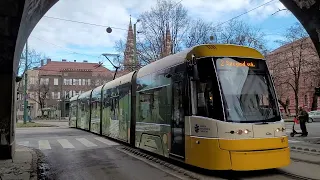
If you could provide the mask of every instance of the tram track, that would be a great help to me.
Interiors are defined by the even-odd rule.
[[[298,175],[283,171],[283,170],[278,169],[275,171],[277,171],[284,176],[287,177],[294,179],[301,180],[318,180],[320,179],[316,179],[302,176]]]
[[[206,170],[201,169],[199,173],[194,172],[194,166],[191,171],[187,165],[177,162],[168,160],[162,157],[143,150],[130,147],[126,146],[122,146],[116,149],[120,151],[136,158],[147,163],[152,166],[159,169],[180,179],[193,179],[197,180],[214,179],[222,179],[243,180],[255,178],[260,178],[262,175],[271,179],[278,179],[282,177],[286,179],[314,180],[320,180],[320,179],[316,179],[303,176],[284,171],[285,170],[280,169],[264,170],[252,172],[237,172],[231,171],[226,172],[214,171],[213,173],[203,172]],[[297,160],[292,159],[295,161]]]

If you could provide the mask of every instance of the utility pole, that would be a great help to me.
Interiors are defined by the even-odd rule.
[[[28,111],[27,107],[28,109],[27,93],[27,84],[28,80],[27,78],[28,62],[28,39],[26,42],[25,60],[25,64],[24,83],[25,81],[24,86],[24,117],[23,121],[24,119],[24,124],[26,124],[27,119],[28,115]]]
[[[133,39],[134,43],[133,41],[134,47],[134,69],[136,69],[137,55],[136,39],[137,38],[136,33],[136,22],[134,25],[134,38]]]
[[[136,45],[137,39],[136,41],[137,35],[136,25],[139,21],[140,23],[140,18],[139,20],[138,18],[136,23],[134,23],[134,35],[133,33],[134,37],[133,39],[134,43],[133,41],[134,47],[134,67],[136,70],[137,66],[137,61],[138,63],[137,56],[137,43]]]
[[[60,96],[61,101],[60,104],[61,102],[60,107],[60,115],[59,120],[60,120],[62,119],[60,118],[65,116],[65,98],[63,92],[63,83],[64,71],[62,71],[61,74],[60,90],[61,91]]]

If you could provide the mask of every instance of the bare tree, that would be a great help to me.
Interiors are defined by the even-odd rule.
[[[192,20],[190,24],[189,25],[187,33],[187,38],[185,38],[185,42],[184,43],[187,48],[195,46],[201,44],[207,44],[215,42],[217,42],[217,33],[218,29],[214,27],[212,23],[207,23],[200,19],[196,19],[198,20]]]
[[[187,26],[189,21],[186,8],[179,4],[170,0],[158,0],[156,6],[152,7],[150,11],[145,12],[140,16],[141,24],[140,28],[142,33],[138,34],[138,41],[137,45],[139,61],[143,64],[147,64],[152,61],[157,60],[161,57],[161,53],[163,49],[167,27],[169,28],[171,36],[172,42],[172,53],[176,53],[182,49],[182,44],[185,36]]]
[[[126,46],[126,42],[125,44],[124,40],[120,39],[121,40],[116,41],[114,47],[114,48],[119,55],[119,58],[113,58],[113,60],[112,60],[114,64],[121,67],[122,68],[123,66],[124,54]]]
[[[311,56],[313,55],[309,52],[313,51],[312,43],[309,42],[308,36],[301,24],[296,24],[287,29],[285,36],[285,40],[277,41],[283,45],[283,51],[277,54],[278,58],[278,68],[282,67],[281,68],[281,80],[280,84],[288,84],[294,92],[295,104],[295,108],[296,114],[298,113],[299,99],[301,82],[303,73],[309,73],[310,69],[310,66],[312,66]]]
[[[34,67],[40,66],[41,62],[41,59],[46,59],[46,56],[42,53],[36,51],[35,49],[29,48],[28,53],[28,60],[27,69],[30,69]],[[25,64],[26,60],[25,53],[25,49],[21,55],[22,56],[19,62],[18,69],[18,71],[17,71],[20,76],[23,76],[25,72]]]
[[[217,34],[219,34],[218,39],[218,43],[230,44],[234,44],[248,46],[254,48],[258,50],[264,54],[266,54],[267,50],[267,47],[265,46],[266,42],[265,38],[265,34],[260,31],[260,29],[257,29],[252,27],[243,21],[233,20],[221,27],[221,32]]]
[[[29,92],[29,98],[39,104],[41,111],[41,116],[45,115],[44,114],[44,112],[43,108],[45,108],[46,103],[48,99],[49,93],[49,87],[48,83],[42,82],[41,82],[39,78],[38,82],[31,87],[32,88],[32,92],[34,92],[35,93],[31,95]]]

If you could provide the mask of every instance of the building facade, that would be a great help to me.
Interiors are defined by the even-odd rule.
[[[276,90],[277,94],[280,99],[282,103],[288,104],[287,109],[288,115],[294,115],[296,112],[296,100],[295,91],[297,91],[298,106],[304,107],[307,111],[311,111],[313,103],[316,101],[316,109],[320,109],[320,98],[315,95],[315,88],[320,86],[320,81],[320,60],[316,52],[316,50],[310,38],[303,38],[294,42],[284,45],[273,51],[266,56],[267,63],[274,80]],[[280,104],[281,111],[285,114],[285,108]]]
[[[67,117],[69,112],[69,99],[72,97],[92,89],[112,80],[115,72],[107,69],[97,63],[88,63],[87,61],[79,62],[75,60],[71,62],[64,59],[61,61],[52,61],[48,58],[45,65],[43,60],[41,63],[41,67],[32,69],[27,71],[28,79],[27,87],[28,114],[32,119],[42,116],[50,116],[51,118],[60,117]],[[122,76],[132,71],[141,67],[140,61],[134,59],[134,34],[130,18],[127,36],[126,47],[124,52],[123,67],[117,72],[116,77]],[[162,58],[171,54],[172,54],[172,41],[168,24],[166,27],[166,32],[163,38],[163,43],[160,56]],[[18,83],[17,108],[17,119],[23,119],[23,111],[24,107],[23,103],[24,96],[23,92],[24,84],[24,78]]]
[[[69,99],[72,97],[99,86],[113,79],[113,72],[105,68],[101,64],[95,63],[88,63],[87,61],[79,62],[74,61],[70,62],[64,59],[61,61],[52,61],[48,59],[46,64],[32,70],[27,71],[28,77],[28,102],[29,114],[31,118],[36,118],[42,115],[57,117],[67,117],[69,110]],[[17,119],[23,119],[23,94],[24,80],[23,78],[18,93],[18,106]]]

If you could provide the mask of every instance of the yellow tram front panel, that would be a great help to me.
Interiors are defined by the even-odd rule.
[[[192,116],[186,118],[186,132],[185,136],[186,142],[185,147],[186,163],[192,165],[206,169],[213,170],[235,170],[239,171],[252,170],[257,170],[283,167],[290,164],[290,151],[288,145],[288,138],[284,134],[286,132],[276,130],[283,128],[283,123],[279,122],[268,125],[263,125],[267,131],[275,130],[272,134],[273,137],[255,137],[253,129],[255,129],[252,124],[245,124],[229,123],[212,119]],[[240,129],[244,129],[252,132],[242,135],[228,133],[231,129],[235,130]],[[256,136],[261,136],[261,133],[256,133]],[[260,127],[259,132],[262,131]]]
[[[213,170],[228,170],[232,169],[232,167],[230,159],[230,155],[229,151],[225,150],[221,150],[219,147],[219,143],[218,139],[202,138],[189,136],[185,136],[186,141],[185,148],[185,158],[186,163],[195,166],[206,169]]]

